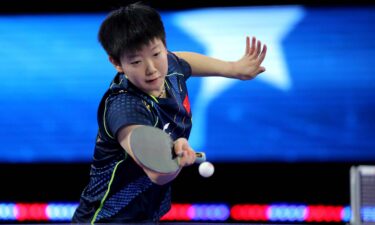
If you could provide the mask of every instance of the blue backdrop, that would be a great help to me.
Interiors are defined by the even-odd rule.
[[[226,60],[235,60],[240,58],[244,52],[246,35],[255,36],[267,44],[268,54],[264,64],[268,70],[252,81],[243,81],[215,78],[191,78],[188,83],[193,115],[193,129],[190,140],[191,144],[196,150],[205,151],[210,161],[283,162],[331,162],[346,161],[350,162],[375,161],[375,69],[374,65],[375,51],[375,7],[306,8],[301,6],[270,6],[266,7],[211,8],[162,13],[167,33],[168,48],[173,51],[195,51]],[[64,15],[0,15],[0,143],[0,162],[89,162],[92,156],[97,129],[96,112],[99,101],[115,73],[104,52],[97,41],[97,31],[106,14],[68,14]]]

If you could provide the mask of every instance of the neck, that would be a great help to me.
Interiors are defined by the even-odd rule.
[[[165,86],[163,85],[162,91],[160,93],[157,97],[160,98],[164,98],[165,96]]]

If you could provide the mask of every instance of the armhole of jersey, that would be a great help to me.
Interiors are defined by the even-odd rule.
[[[115,139],[110,133],[107,128],[106,121],[107,104],[107,102],[109,98],[109,96],[108,96],[105,101],[104,107],[103,118],[102,117],[103,122],[103,126],[105,131],[109,138],[110,137],[111,139]]]
[[[116,139],[112,136],[112,135],[107,128],[106,121],[107,104],[108,100],[112,95],[110,94],[106,97],[104,105],[103,118],[102,118],[104,130],[108,137],[114,140]],[[110,91],[115,85],[120,85],[123,81],[122,77],[117,84],[115,79],[118,77],[118,73],[115,78],[111,84],[109,88]],[[120,90],[118,93],[122,93],[123,91]]]

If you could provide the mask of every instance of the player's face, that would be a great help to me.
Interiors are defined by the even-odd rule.
[[[168,68],[167,49],[163,43],[160,39],[156,39],[141,49],[140,51],[135,52],[132,54],[125,54],[125,56],[121,58],[121,65],[116,67],[119,72],[124,72],[128,79],[132,83],[145,93],[155,96],[159,96],[162,91],[164,87],[164,83]]]

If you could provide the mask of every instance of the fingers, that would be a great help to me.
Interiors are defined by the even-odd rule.
[[[251,51],[250,46],[250,39],[247,35],[246,40],[246,48],[245,55],[251,54],[250,53],[250,49]]]
[[[262,50],[259,56],[258,61],[259,59],[259,64],[261,64],[265,58],[267,50],[267,46],[265,45],[264,45]]]
[[[257,57],[258,65],[259,65],[264,61],[266,54],[267,50],[267,46],[264,44],[262,49],[262,42],[256,39],[256,37],[252,37],[251,46],[250,43],[250,39],[251,38],[247,37],[246,50],[247,51],[249,56],[254,57],[254,58]]]
[[[256,53],[258,54],[256,55],[259,55],[261,51],[261,41],[258,40],[257,43],[257,48],[255,49],[257,49]]]
[[[196,159],[196,155],[195,152],[190,146],[185,138],[180,138],[176,140],[174,144],[174,150],[177,155],[179,158],[179,165],[182,167],[188,166],[193,164],[194,163]]]
[[[250,56],[253,55],[253,54],[255,51],[256,38],[254,37],[252,37],[251,44],[250,46],[250,39],[251,38],[247,37],[246,42],[246,55]]]
[[[260,66],[265,58],[267,50],[267,46],[265,44],[263,48],[263,49],[260,54],[258,60],[257,58],[257,63],[258,67],[256,73],[256,75],[260,75],[258,74],[262,73],[266,71],[266,68],[262,66]]]
[[[191,165],[195,162],[196,158],[196,156],[195,151],[194,151],[190,148],[189,150],[183,151],[183,154],[181,158],[180,156],[180,162],[179,162],[182,167]]]
[[[183,154],[183,147],[184,149],[183,145],[185,145],[185,141],[183,140],[178,139],[178,141],[177,139],[174,143],[174,150],[176,155],[178,156],[182,156]]]
[[[265,67],[262,66],[258,68],[257,75],[266,71]]]

